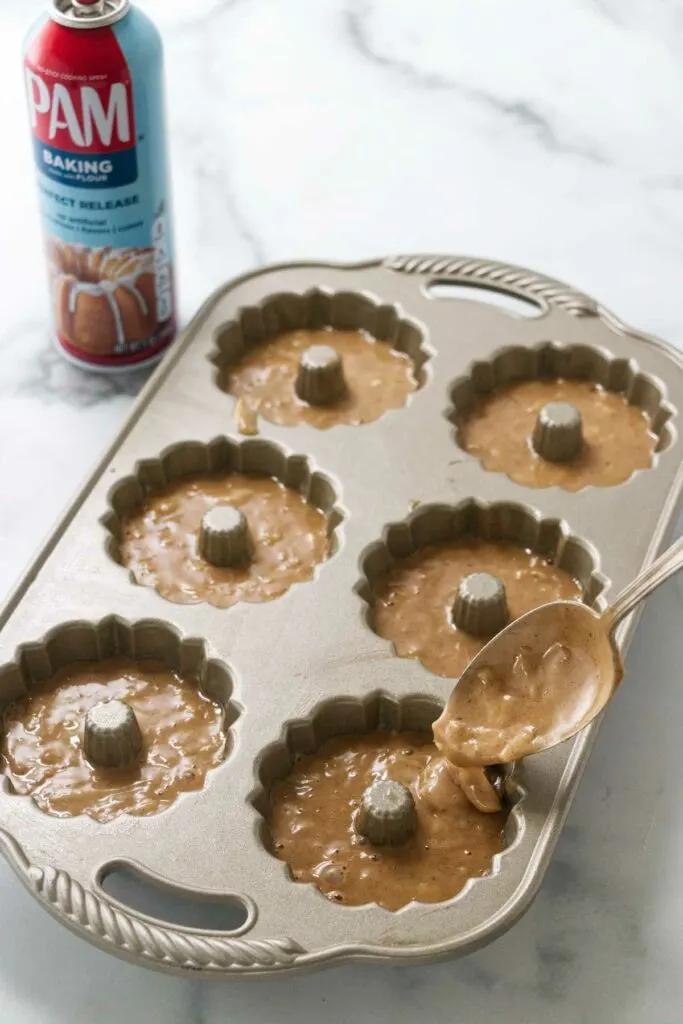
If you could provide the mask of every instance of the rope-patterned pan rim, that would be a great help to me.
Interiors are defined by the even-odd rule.
[[[39,900],[74,930],[88,935],[99,944],[107,945],[132,958],[140,958],[163,967],[216,973],[260,971],[290,966],[306,951],[290,937],[256,940],[198,933],[194,930],[167,926],[129,912],[102,896],[87,889],[63,870],[30,864],[20,847],[6,832],[0,830],[0,850]]]
[[[422,275],[511,293],[533,302],[546,310],[550,307],[560,308],[572,316],[596,316],[600,313],[598,303],[584,293],[556,280],[517,266],[494,261],[440,255],[400,255],[385,259],[384,266],[391,270],[405,273]]]

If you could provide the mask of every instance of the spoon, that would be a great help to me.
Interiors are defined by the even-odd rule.
[[[434,724],[435,743],[453,765],[469,768],[509,763],[559,744],[584,728],[602,711],[615,692],[624,673],[614,634],[619,623],[642,601],[683,566],[683,537],[631,582],[602,615],[579,601],[558,601],[546,604],[520,617],[491,639],[463,672],[444,711]]]

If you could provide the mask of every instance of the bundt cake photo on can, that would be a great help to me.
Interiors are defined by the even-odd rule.
[[[53,282],[54,319],[59,338],[71,348],[88,356],[113,357],[120,352],[133,353],[144,348],[157,331],[157,307],[155,289],[154,252],[150,249],[113,249],[106,247],[93,249],[77,245],[71,245],[52,237],[48,242],[48,256]]]

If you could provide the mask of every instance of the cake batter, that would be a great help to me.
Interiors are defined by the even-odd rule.
[[[41,810],[61,818],[86,814],[100,822],[109,821],[124,813],[143,816],[153,814],[173,804],[181,793],[201,789],[208,771],[222,762],[225,745],[223,709],[200,693],[195,681],[182,678],[157,660],[135,661],[120,657],[98,662],[79,662],[58,671],[51,679],[31,688],[30,694],[5,710],[2,746],[3,769],[17,794],[31,796]],[[86,712],[94,705],[113,697],[130,704],[136,716],[144,742],[140,760],[123,768],[95,768],[86,760],[83,750],[83,734]]]
[[[374,422],[388,410],[404,407],[410,394],[418,388],[411,356],[391,347],[389,343],[376,340],[364,331],[323,330],[294,330],[250,348],[237,364],[224,368],[221,375],[221,388],[238,398],[237,427],[247,433],[253,432],[253,417],[258,416],[278,425],[307,424],[324,430],[338,424],[357,425]],[[300,358],[306,349],[316,345],[331,346],[341,354],[347,388],[346,396],[327,406],[309,405],[298,397],[295,386]]]
[[[317,753],[305,757],[295,765],[290,775],[274,788],[269,826],[273,854],[288,864],[294,881],[313,883],[331,899],[349,906],[376,903],[389,910],[396,910],[413,900],[434,904],[454,897],[470,878],[488,874],[494,855],[503,849],[504,811],[482,814],[466,798],[449,764],[439,755],[430,733],[400,732],[377,732],[362,736],[339,737],[326,742]],[[357,833],[354,822],[362,792],[374,781],[393,778],[412,790],[417,814],[417,832],[401,846],[375,847]]]
[[[512,762],[561,742],[595,714],[614,691],[621,678],[622,668],[609,643],[609,618],[594,617],[588,612],[570,604],[546,608],[515,625],[512,635],[503,635],[487,649],[459,680],[443,713],[433,726],[436,744],[453,765],[480,771],[482,766]],[[583,612],[579,621],[577,611]]]
[[[554,600],[583,598],[581,585],[566,572],[554,566],[540,556],[511,543],[483,541],[473,536],[455,542],[428,546],[397,562],[388,574],[373,583],[374,599],[370,614],[374,630],[383,638],[392,641],[399,656],[417,658],[429,671],[441,676],[456,678],[486,643],[487,638],[470,635],[455,627],[452,621],[452,611],[460,581],[472,572],[486,572],[497,576],[504,584],[511,621],[533,608]]]
[[[271,600],[285,593],[292,584],[312,579],[316,566],[330,555],[327,517],[299,493],[272,479],[235,473],[205,475],[176,481],[149,497],[142,507],[123,520],[120,559],[132,572],[137,583],[154,587],[164,597],[177,603],[194,603],[205,601],[217,607],[226,608],[240,601],[259,602]],[[238,568],[214,567],[200,556],[197,545],[201,521],[205,511],[219,504],[228,504],[240,508],[246,518],[252,546],[252,560]]]
[[[559,486],[570,491],[577,491],[587,486],[613,486],[629,479],[635,471],[651,466],[657,443],[647,413],[637,406],[629,404],[625,396],[585,380],[530,380],[498,389],[480,400],[473,412],[459,426],[459,443],[464,450],[480,459],[487,470],[504,472],[517,483],[532,487]],[[579,409],[583,424],[583,446],[578,456],[567,463],[552,462],[542,458],[533,449],[531,439],[538,414],[542,407],[551,402],[567,402]]]

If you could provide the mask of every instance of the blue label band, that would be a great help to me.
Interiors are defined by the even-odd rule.
[[[138,172],[136,149],[132,148],[116,152],[79,155],[52,147],[34,138],[35,159],[40,172],[53,181],[81,188],[113,188],[132,184],[137,180]]]

